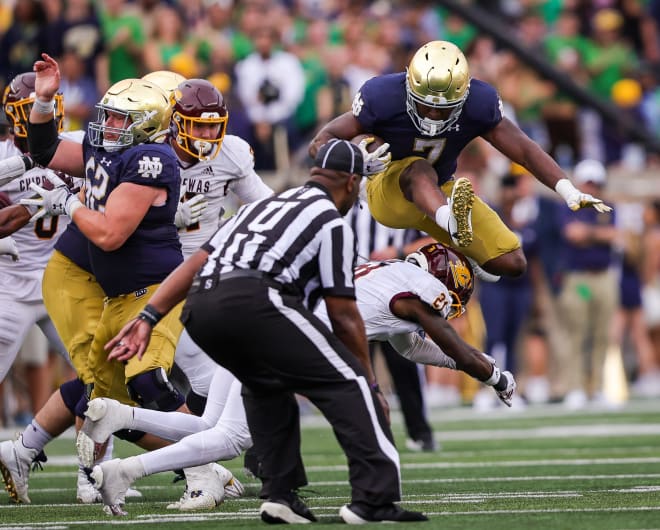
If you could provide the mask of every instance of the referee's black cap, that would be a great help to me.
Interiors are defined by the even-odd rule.
[[[364,175],[364,163],[362,154],[358,146],[346,140],[334,139],[321,146],[316,155],[314,165],[320,168]]]

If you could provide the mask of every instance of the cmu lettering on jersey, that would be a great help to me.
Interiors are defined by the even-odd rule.
[[[187,192],[196,194],[200,193],[205,194],[209,194],[211,187],[211,182],[207,180],[191,179],[183,178],[182,183],[185,188]],[[224,195],[226,195],[229,182],[228,180],[224,187],[225,190]]]
[[[53,186],[43,173],[38,175],[32,175],[26,174],[19,179],[19,191],[22,192],[28,191],[30,188],[30,184],[33,183],[46,188]]]

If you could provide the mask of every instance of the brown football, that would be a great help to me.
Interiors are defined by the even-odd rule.
[[[366,133],[368,134],[361,134],[354,137],[350,143],[359,144],[363,139],[371,137],[375,139],[372,142],[368,143],[366,147],[368,152],[372,152],[385,143],[383,139],[376,135]]]

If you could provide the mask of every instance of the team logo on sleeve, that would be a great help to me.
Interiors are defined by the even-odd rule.
[[[159,157],[154,157],[144,156],[138,163],[138,174],[145,178],[151,178],[155,179],[160,175],[163,169],[163,165]]]
[[[364,102],[361,95],[361,92],[357,92],[353,100],[352,105],[352,112],[354,116],[358,116],[360,113],[364,105]]]

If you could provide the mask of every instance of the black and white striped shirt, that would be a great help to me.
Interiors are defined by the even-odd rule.
[[[325,188],[314,182],[309,182],[304,186],[287,190],[275,196],[245,205],[225,224],[216,233],[202,248],[210,254],[206,263],[199,273],[200,277],[209,277],[236,269],[257,270],[267,274],[280,284],[293,287],[300,292],[307,307],[313,309],[321,295],[355,297],[353,278],[353,269],[355,265],[355,239],[352,229],[341,216]]]

